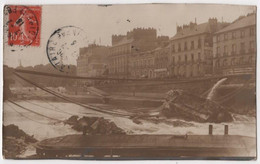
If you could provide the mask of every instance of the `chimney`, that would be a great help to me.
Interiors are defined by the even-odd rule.
[[[198,24],[191,22],[190,21],[190,25],[189,25],[191,30],[194,29],[196,28],[194,27]]]
[[[182,27],[181,26],[177,26],[177,33],[181,32],[182,31]]]
[[[112,45],[116,44],[121,41],[124,37],[127,37],[124,35],[112,35]]]
[[[217,18],[209,18],[208,22],[210,27],[210,30],[212,33],[216,32],[218,27],[217,28],[218,24]]]
[[[183,25],[183,29],[185,29],[189,28],[189,25]]]

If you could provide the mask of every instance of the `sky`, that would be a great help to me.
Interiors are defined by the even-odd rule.
[[[22,66],[34,66],[40,64],[45,64],[49,63],[46,51],[46,45],[52,33],[59,28],[66,26],[75,26],[82,29],[86,38],[79,46],[87,46],[88,44],[95,43],[103,45],[111,45],[111,36],[114,34],[126,34],[126,32],[138,27],[142,27],[146,28],[151,27],[156,28],[158,36],[163,35],[171,37],[175,35],[176,31],[176,25],[188,24],[196,19],[198,24],[207,22],[209,18],[215,17],[219,21],[232,22],[240,16],[252,13],[255,8],[253,6],[231,5],[222,5],[190,4],[141,4],[137,5],[115,5],[106,7],[94,5],[46,5],[42,6],[41,28],[40,37],[40,46],[32,47],[11,46],[7,45],[7,38],[5,34],[4,39],[4,64],[12,67],[16,67],[22,64]],[[75,64],[77,59],[73,59],[70,64]]]

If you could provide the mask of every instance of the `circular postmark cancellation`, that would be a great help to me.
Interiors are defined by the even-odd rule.
[[[5,16],[8,16],[7,21],[5,24],[7,27],[8,45],[14,46],[12,45],[26,46],[30,46],[28,45],[35,46],[39,46],[40,44],[40,35],[39,37],[40,31],[41,11],[41,7],[39,6],[14,6],[10,6],[6,5],[4,11]]]
[[[62,72],[66,73],[70,72],[70,65],[76,65],[76,62],[79,55],[79,49],[85,45],[86,43],[86,38],[87,38],[85,33],[81,28],[73,26],[64,26],[54,31],[51,35],[47,43],[46,50],[48,58],[51,64],[57,69]]]

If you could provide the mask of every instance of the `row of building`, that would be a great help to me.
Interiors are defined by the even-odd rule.
[[[85,48],[80,49],[80,54],[77,63],[77,76],[106,76],[122,78],[186,78],[216,75],[250,74],[255,73],[256,47],[256,14],[252,13],[245,16],[241,16],[232,23],[220,22],[215,18],[210,18],[207,23],[197,24],[196,20],[187,25],[177,26],[177,33],[171,38],[164,36],[157,36],[157,31],[152,28],[136,28],[124,35],[112,35],[112,46],[107,46],[91,45]]]

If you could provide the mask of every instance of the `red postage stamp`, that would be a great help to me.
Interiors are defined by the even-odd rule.
[[[41,22],[41,6],[9,6],[5,7],[7,8],[9,16],[8,25],[8,44],[12,46],[12,45],[29,46],[29,45],[34,46],[39,46],[40,44]]]

